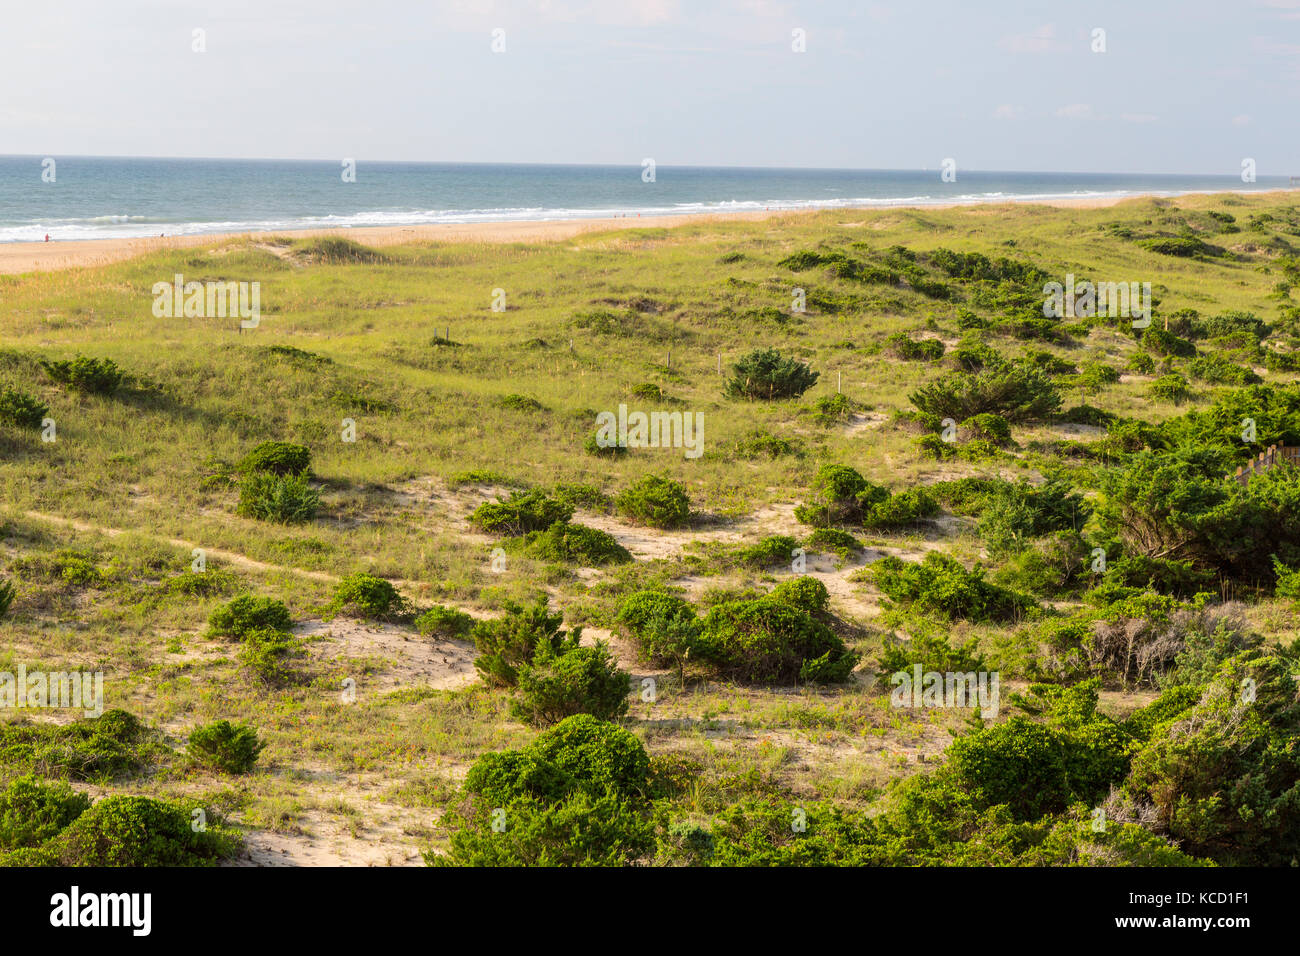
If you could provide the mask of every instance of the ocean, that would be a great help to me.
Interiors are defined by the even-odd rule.
[[[957,171],[955,182],[943,182],[939,170],[845,170],[657,166],[653,182],[645,181],[642,166],[356,162],[354,182],[345,182],[341,162],[74,157],[0,156],[0,242],[126,238],[204,233],[609,217],[623,215],[664,215],[772,209],[865,208],[904,204],[997,202],[1013,199],[1103,198],[1130,195],[1285,189],[1289,178],[1260,176],[1256,183],[1244,184],[1239,175],[1162,175]]]

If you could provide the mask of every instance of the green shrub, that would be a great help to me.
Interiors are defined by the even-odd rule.
[[[1012,422],[1045,419],[1061,407],[1061,398],[1055,387],[1045,375],[1036,369],[1021,365],[1005,365],[985,369],[975,374],[951,372],[912,393],[909,398],[918,410],[938,418],[951,417],[958,422],[982,413],[995,413]]]
[[[153,762],[161,753],[154,736],[146,731],[137,718],[121,710],[109,710],[98,718],[76,720],[68,725],[18,723],[0,724],[0,761],[12,768],[34,772],[47,776],[64,776],[79,780],[113,779],[140,772]]]
[[[1185,357],[1193,357],[1196,353],[1195,346],[1190,342],[1166,330],[1152,326],[1143,332],[1140,340],[1143,347],[1156,355],[1162,356]]]
[[[0,424],[29,429],[41,429],[44,418],[49,414],[49,406],[28,394],[7,385],[0,391]]]
[[[1155,362],[1151,355],[1144,352],[1137,352],[1131,356],[1126,366],[1128,370],[1139,374],[1148,375],[1154,374],[1155,370]]]
[[[236,511],[240,516],[284,524],[306,523],[314,518],[320,503],[320,494],[310,487],[307,477],[301,474],[281,475],[265,472],[251,472],[243,477],[240,483],[240,498]]]
[[[792,537],[784,535],[773,535],[765,538],[756,544],[742,548],[737,554],[741,564],[754,569],[765,569],[778,566],[789,566],[793,558],[793,553],[798,547],[797,541]]]
[[[932,458],[936,460],[942,460],[953,456],[957,453],[955,443],[943,441],[939,435],[927,434],[915,440],[918,453],[923,457]]]
[[[725,384],[724,393],[727,397],[770,400],[799,397],[818,381],[819,373],[811,371],[806,364],[793,358],[784,358],[775,349],[758,349],[749,353],[733,365],[733,375]]]
[[[974,437],[986,440],[1000,446],[1010,445],[1011,441],[1011,432],[1009,423],[1002,416],[989,413],[981,413],[961,422],[961,427],[971,433]]]
[[[648,792],[649,758],[640,740],[625,729],[587,714],[578,714],[566,718],[542,733],[523,749],[484,753],[472,765],[465,779],[464,788],[488,806],[503,806],[520,797],[557,801],[576,793],[584,793],[593,797],[611,793],[623,799],[643,800]]]
[[[84,392],[99,394],[110,394],[117,390],[124,378],[124,372],[111,360],[78,356],[72,360],[41,361],[40,365],[53,380]]]
[[[1268,336],[1272,331],[1265,321],[1252,313],[1236,310],[1229,310],[1195,323],[1197,333],[1202,337],[1213,338],[1242,334],[1247,338],[1256,342]]]
[[[496,686],[514,686],[518,680],[518,670],[533,660],[540,644],[548,644],[553,652],[561,651],[567,634],[560,629],[563,619],[563,614],[549,615],[545,601],[541,601],[527,608],[511,602],[506,604],[504,615],[500,618],[480,621],[475,624],[472,632],[479,655],[475,660],[475,666],[486,683]],[[580,634],[580,629],[575,629],[574,634]]]
[[[681,526],[690,519],[690,500],[683,485],[670,479],[653,475],[647,475],[618,495],[616,504],[620,512],[629,519],[655,527],[665,529]]]
[[[632,562],[632,555],[610,534],[604,531],[565,521],[557,521],[544,531],[534,531],[507,543],[507,549],[516,550],[533,559],[551,562],[572,564],[589,567]]]
[[[1274,555],[1272,558],[1276,575],[1275,593],[1279,596],[1295,599],[1300,599],[1300,569],[1288,567],[1280,562]]]
[[[309,449],[302,445],[277,441],[267,441],[259,444],[244,456],[237,466],[237,470],[245,473],[264,472],[279,475],[295,475],[309,472],[311,460]]]
[[[1067,409],[1059,414],[1058,419],[1063,422],[1105,428],[1115,420],[1116,416],[1111,413],[1090,405],[1084,404]]]
[[[1149,389],[1152,396],[1159,400],[1179,404],[1188,399],[1191,394],[1187,381],[1182,375],[1175,373],[1162,376],[1151,382]]]
[[[983,568],[968,571],[955,559],[936,552],[928,552],[921,563],[907,562],[895,556],[887,556],[870,565],[870,572],[878,587],[892,600],[919,613],[950,619],[1004,622],[1018,619],[1034,607],[1034,602],[1027,597],[999,587],[985,580]]]
[[[65,782],[48,782],[29,774],[13,779],[0,794],[0,849],[7,850],[29,847],[39,847],[56,836],[91,806],[91,798],[75,791]]]
[[[1075,531],[1057,531],[1010,553],[1009,562],[993,576],[996,583],[1012,590],[1049,597],[1062,596],[1080,584],[1083,574],[1087,571],[1091,549],[1088,543]]]
[[[366,572],[357,572],[344,578],[336,585],[332,600],[327,608],[327,619],[345,611],[353,616],[371,620],[396,620],[408,615],[411,606],[390,582]]]
[[[1300,815],[1295,810],[1296,794],[1300,788],[1300,757],[1293,742],[1300,736],[1300,703],[1286,662],[1256,650],[1239,654],[1222,663],[1190,709],[1156,727],[1142,750],[1134,756],[1124,789],[1141,818],[1151,819],[1156,830],[1179,842],[1188,853],[1210,857],[1225,866],[1287,866],[1300,857]],[[1253,691],[1246,700],[1245,687]]]
[[[600,489],[592,485],[584,484],[559,484],[554,487],[553,498],[562,504],[573,509],[584,508],[595,511],[607,512],[612,504],[612,499]]]
[[[778,437],[760,429],[757,429],[738,439],[734,446],[734,454],[738,457],[748,459],[768,458],[774,459],[788,455],[799,455],[800,451],[798,444],[791,440]]]
[[[1054,532],[1081,528],[1090,515],[1090,507],[1082,496],[1061,480],[1050,480],[1038,487],[1026,482],[1000,484],[986,499],[979,515],[977,530],[993,554],[1004,554],[1021,549],[1026,540]]]
[[[267,744],[259,740],[255,727],[245,724],[233,724],[227,720],[220,720],[195,728],[189,735],[187,746],[187,756],[197,765],[232,774],[242,774],[251,772],[260,753]]]
[[[1201,355],[1187,363],[1188,374],[1194,379],[1214,385],[1227,385],[1242,386],[1258,384],[1264,380],[1252,369],[1239,366],[1219,355]]]
[[[653,820],[634,802],[610,793],[594,796],[580,791],[553,803],[522,797],[490,809],[484,807],[468,817],[455,813],[449,814],[445,824],[455,827],[445,856],[429,849],[423,853],[426,864],[433,866],[483,867],[549,867],[624,866],[648,854],[655,847]],[[503,830],[493,829],[493,813],[499,809]]]
[[[1198,258],[1202,256],[1212,256],[1222,254],[1223,250],[1194,237],[1181,236],[1179,237],[1156,237],[1136,240],[1136,244],[1143,248],[1166,255],[1188,258]]]
[[[901,332],[892,334],[886,338],[883,346],[884,350],[902,360],[923,361],[937,361],[943,357],[945,349],[943,342],[934,338],[919,340],[913,340],[906,333]]]
[[[824,624],[813,619],[808,613],[769,596],[758,600],[726,602],[713,607],[702,621],[699,639],[699,656],[720,678],[755,683],[788,683],[810,679],[804,665],[812,664],[820,681],[846,681],[858,658],[846,649],[839,637]]]
[[[160,585],[160,591],[164,594],[196,598],[223,596],[237,589],[241,583],[239,577],[232,572],[221,569],[211,569],[200,572],[185,571],[168,579]]]
[[[693,606],[682,598],[660,592],[643,591],[632,594],[625,599],[615,619],[615,625],[634,643],[642,660],[657,666],[682,665],[699,641],[700,623]]]
[[[826,615],[828,611],[829,594],[824,584],[815,578],[805,575],[800,575],[779,583],[770,593],[770,598],[803,611],[815,618]]]
[[[842,530],[831,528],[817,528],[809,534],[806,543],[808,549],[823,552],[829,551],[836,554],[842,559],[846,559],[853,554],[862,551],[863,545],[854,536]]]
[[[814,420],[820,425],[828,427],[851,420],[857,407],[857,403],[841,392],[834,395],[826,396],[818,399],[814,404],[815,411]]]
[[[264,683],[273,688],[281,688],[300,683],[304,676],[292,666],[292,662],[305,656],[303,642],[278,630],[267,628],[255,628],[244,633],[239,656],[240,662]]]
[[[485,532],[515,536],[548,528],[557,521],[568,522],[573,516],[573,508],[549,497],[538,488],[525,492],[514,492],[504,501],[488,502],[479,506],[470,517],[471,523]]]
[[[444,639],[467,638],[471,633],[477,620],[471,615],[454,608],[438,605],[434,605],[414,620],[414,624],[420,634]]]
[[[885,682],[893,675],[902,672],[912,673],[914,666],[920,664],[923,672],[958,673],[982,672],[988,669],[985,660],[975,652],[979,638],[972,638],[959,647],[954,648],[943,635],[922,632],[905,643],[890,641],[883,646],[878,661],[877,674]]]
[[[505,396],[500,400],[501,407],[512,410],[523,411],[541,411],[545,407],[538,401],[530,397],[512,393]]]
[[[927,489],[918,487],[907,491],[891,494],[885,499],[870,506],[862,516],[861,523],[864,528],[881,530],[898,528],[913,524],[936,515],[940,509],[938,503]]]
[[[214,865],[218,860],[233,856],[242,842],[234,832],[213,820],[201,831],[192,827],[192,806],[138,796],[110,796],[102,799],[77,817],[56,840],[61,864],[65,866],[181,866]]]
[[[808,504],[796,507],[795,516],[800,522],[819,527],[827,527],[842,523],[855,523],[861,520],[864,510],[886,500],[889,495],[887,490],[868,481],[855,469],[845,465],[828,464],[820,467],[812,483],[812,495]]]
[[[538,726],[549,726],[575,714],[589,714],[601,720],[615,720],[627,712],[630,675],[618,667],[603,641],[592,647],[579,646],[579,632],[573,632],[558,650],[548,641],[539,642],[532,663],[518,668],[518,699],[512,703],[511,714],[514,718]]]
[[[12,582],[5,580],[0,580],[0,620],[2,620],[7,616],[10,609],[16,596],[16,589]]]
[[[289,631],[292,627],[292,617],[288,608],[280,601],[267,597],[257,597],[250,595],[242,595],[215,609],[209,619],[208,636],[241,638],[248,632],[255,629],[271,629],[279,631]]]

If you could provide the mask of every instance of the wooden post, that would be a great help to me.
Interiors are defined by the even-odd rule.
[[[842,376],[842,372],[837,371],[837,394],[841,393]]]

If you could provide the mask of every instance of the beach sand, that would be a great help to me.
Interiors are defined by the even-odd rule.
[[[234,239],[248,238],[342,236],[373,247],[420,242],[499,243],[560,241],[585,233],[622,229],[670,227],[702,222],[814,215],[822,211],[769,210],[733,213],[669,216],[632,216],[611,218],[347,228],[235,234],[211,234],[133,239],[110,239],[21,243],[0,243],[0,275],[98,266],[131,258],[163,249],[214,247]],[[1099,208],[1142,197],[1110,197],[1106,198],[1010,201],[1004,204],[939,204],[872,207],[875,211],[908,208],[941,209],[959,205],[985,207],[1023,203],[1060,207]],[[856,207],[844,207],[843,213],[864,211]]]

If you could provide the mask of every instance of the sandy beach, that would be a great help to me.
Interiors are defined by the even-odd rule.
[[[658,216],[416,225],[244,233],[210,233],[171,237],[13,243],[0,243],[0,275],[99,266],[166,249],[214,246],[233,239],[245,238],[343,236],[377,248],[416,242],[474,242],[493,243],[561,241],[585,233],[622,229],[681,226],[701,222],[818,215],[821,211],[772,210],[717,214]],[[1103,208],[1144,196],[1041,200],[1009,200],[1005,203],[928,204],[862,208],[848,207],[838,210],[846,214],[909,208],[941,209],[956,206],[992,206],[1028,203],[1063,208]]]

